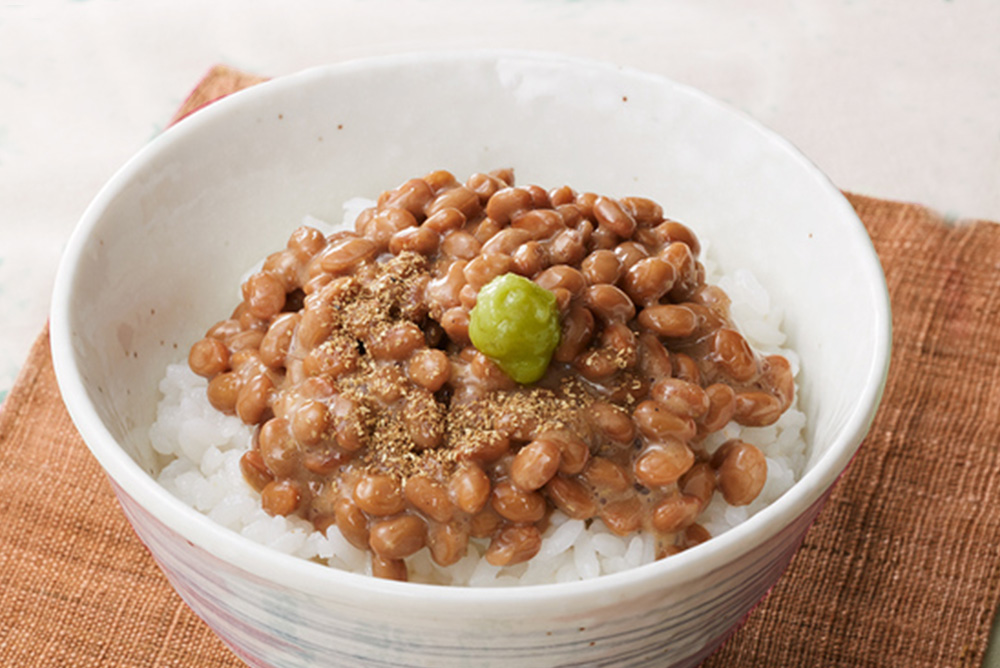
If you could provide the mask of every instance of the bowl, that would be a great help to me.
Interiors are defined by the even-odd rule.
[[[464,51],[406,54],[319,67],[264,83],[213,104],[165,131],[123,167],[97,195],[71,237],[58,273],[51,312],[52,351],[61,394],[84,440],[106,472],[126,516],[179,595],[250,666],[693,666],[717,648],[777,580],[870,427],[886,377],[890,346],[890,313],[884,276],[866,231],[838,189],[790,144],[748,117],[687,86],[639,71],[544,53]],[[371,197],[417,174],[441,168],[462,175],[514,166],[519,183],[562,184],[615,196],[647,195],[707,239],[720,266],[750,269],[785,312],[785,331],[800,357],[799,404],[807,415],[808,464],[800,480],[785,495],[738,527],[676,556],[624,572],[578,582],[514,588],[463,588],[387,581],[340,571],[273,551],[219,527],[156,484],[159,462],[146,436],[158,401],[157,385],[168,363],[183,360],[191,343],[234,302],[231,287],[255,260],[280,247],[306,214],[337,220],[346,198]]]

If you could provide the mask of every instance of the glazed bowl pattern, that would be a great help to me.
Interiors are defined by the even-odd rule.
[[[691,88],[642,72],[544,54],[472,51],[413,54],[333,65],[274,80],[220,101],[184,120],[148,145],[108,183],[85,213],[66,250],[54,293],[51,326],[54,362],[65,402],[82,436],[106,472],[132,525],[183,599],[250,666],[693,666],[719,645],[777,580],[862,440],[878,406],[889,360],[890,316],[884,279],[870,240],[849,204],[822,173],[785,141],[747,117]],[[280,554],[218,526],[158,486],[155,476],[164,463],[152,450],[147,434],[155,415],[158,382],[167,364],[184,359],[186,349],[233,301],[232,287],[247,268],[283,242],[307,215],[338,221],[343,202],[353,196],[372,197],[412,176],[438,169],[464,174],[513,166],[519,182],[652,197],[706,240],[720,266],[750,268],[785,314],[785,332],[801,359],[800,406],[807,415],[808,463],[800,481],[785,495],[743,524],[697,547],[647,566],[582,582],[515,588],[464,588],[381,581]]]
[[[131,523],[181,597],[245,663],[252,667],[381,666],[510,666],[541,667],[604,666],[695,666],[708,656],[770,588],[785,569],[822,504],[821,499],[770,540],[747,553],[737,563],[679,587],[651,590],[641,597],[637,592],[624,601],[610,593],[585,594],[579,606],[562,606],[545,614],[544,627],[540,626],[534,594],[547,595],[542,590],[525,597],[515,595],[494,610],[470,617],[469,611],[421,610],[420,603],[409,604],[390,591],[384,606],[402,606],[407,622],[396,627],[376,600],[347,602],[337,595],[326,596],[281,585],[238,568],[191,543],[152,516],[116,486],[115,491]]]

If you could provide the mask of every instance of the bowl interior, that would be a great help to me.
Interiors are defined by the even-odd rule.
[[[712,255],[724,268],[750,268],[785,313],[785,330],[801,358],[800,402],[809,419],[810,468],[829,457],[827,485],[853,453],[875,410],[888,356],[888,309],[883,278],[870,242],[850,206],[820,172],[782,140],[741,115],[697,92],[652,75],[556,57],[501,53],[439,54],[387,58],[317,69],[266,83],[208,107],[164,133],[124,168],[94,201],[70,242],[54,298],[53,331],[60,382],[74,418],[93,411],[94,432],[104,429],[150,475],[160,466],[146,439],[159,397],[157,385],[167,363],[185,359],[188,346],[236,304],[239,276],[258,259],[281,246],[306,215],[339,222],[342,203],[352,196],[370,197],[411,177],[442,167],[462,178],[475,171],[514,166],[518,182],[552,187],[564,184],[613,196],[643,195],[661,202],[667,215],[686,223],[711,244]],[[80,429],[105,465],[115,444],[89,435],[86,427]]]

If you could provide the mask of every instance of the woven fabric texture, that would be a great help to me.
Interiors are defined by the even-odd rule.
[[[894,352],[885,395],[871,432],[780,582],[706,666],[904,666],[911,667],[981,666],[1000,592],[1000,419],[1000,289],[1000,225],[981,221],[949,226],[923,207],[853,195],[848,196],[871,235],[886,272],[894,315]],[[176,595],[126,522],[101,471],[76,432],[61,401],[52,368],[47,332],[42,332],[0,414],[0,666],[221,667],[242,665]],[[219,66],[208,74],[178,113],[175,121],[222,96],[263,79]]]

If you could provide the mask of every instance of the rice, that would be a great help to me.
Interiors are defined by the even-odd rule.
[[[314,530],[311,523],[298,517],[269,516],[261,507],[260,496],[243,479],[239,463],[241,455],[251,446],[253,430],[236,417],[224,415],[211,406],[206,396],[207,380],[193,373],[184,361],[168,366],[159,386],[162,397],[149,435],[153,449],[170,461],[159,473],[158,482],[175,496],[222,526],[271,549],[352,572],[371,574],[370,555],[350,544],[333,525],[324,533]],[[512,586],[577,581],[630,569],[655,560],[655,539],[643,534],[616,536],[599,520],[584,522],[554,511],[539,553],[527,562],[505,567],[492,566],[483,557],[489,540],[471,538],[467,555],[447,568],[435,563],[426,548],[406,559],[410,581],[478,587]],[[741,523],[781,496],[799,477],[806,460],[805,417],[795,401],[776,423],[767,427],[749,428],[732,423],[706,439],[705,446],[710,453],[730,438],[739,438],[758,447],[766,456],[768,475],[762,493],[748,506],[732,507],[717,493],[698,520],[714,537]],[[783,354],[797,377],[799,370],[798,356],[786,347],[781,327],[783,315],[751,273],[743,269],[723,274],[710,259],[710,249],[704,245],[704,261],[709,282],[719,285],[732,299],[732,317],[751,344],[760,352]],[[345,221],[350,221],[371,202],[355,199],[345,204]],[[334,229],[311,216],[303,222],[323,230]]]

